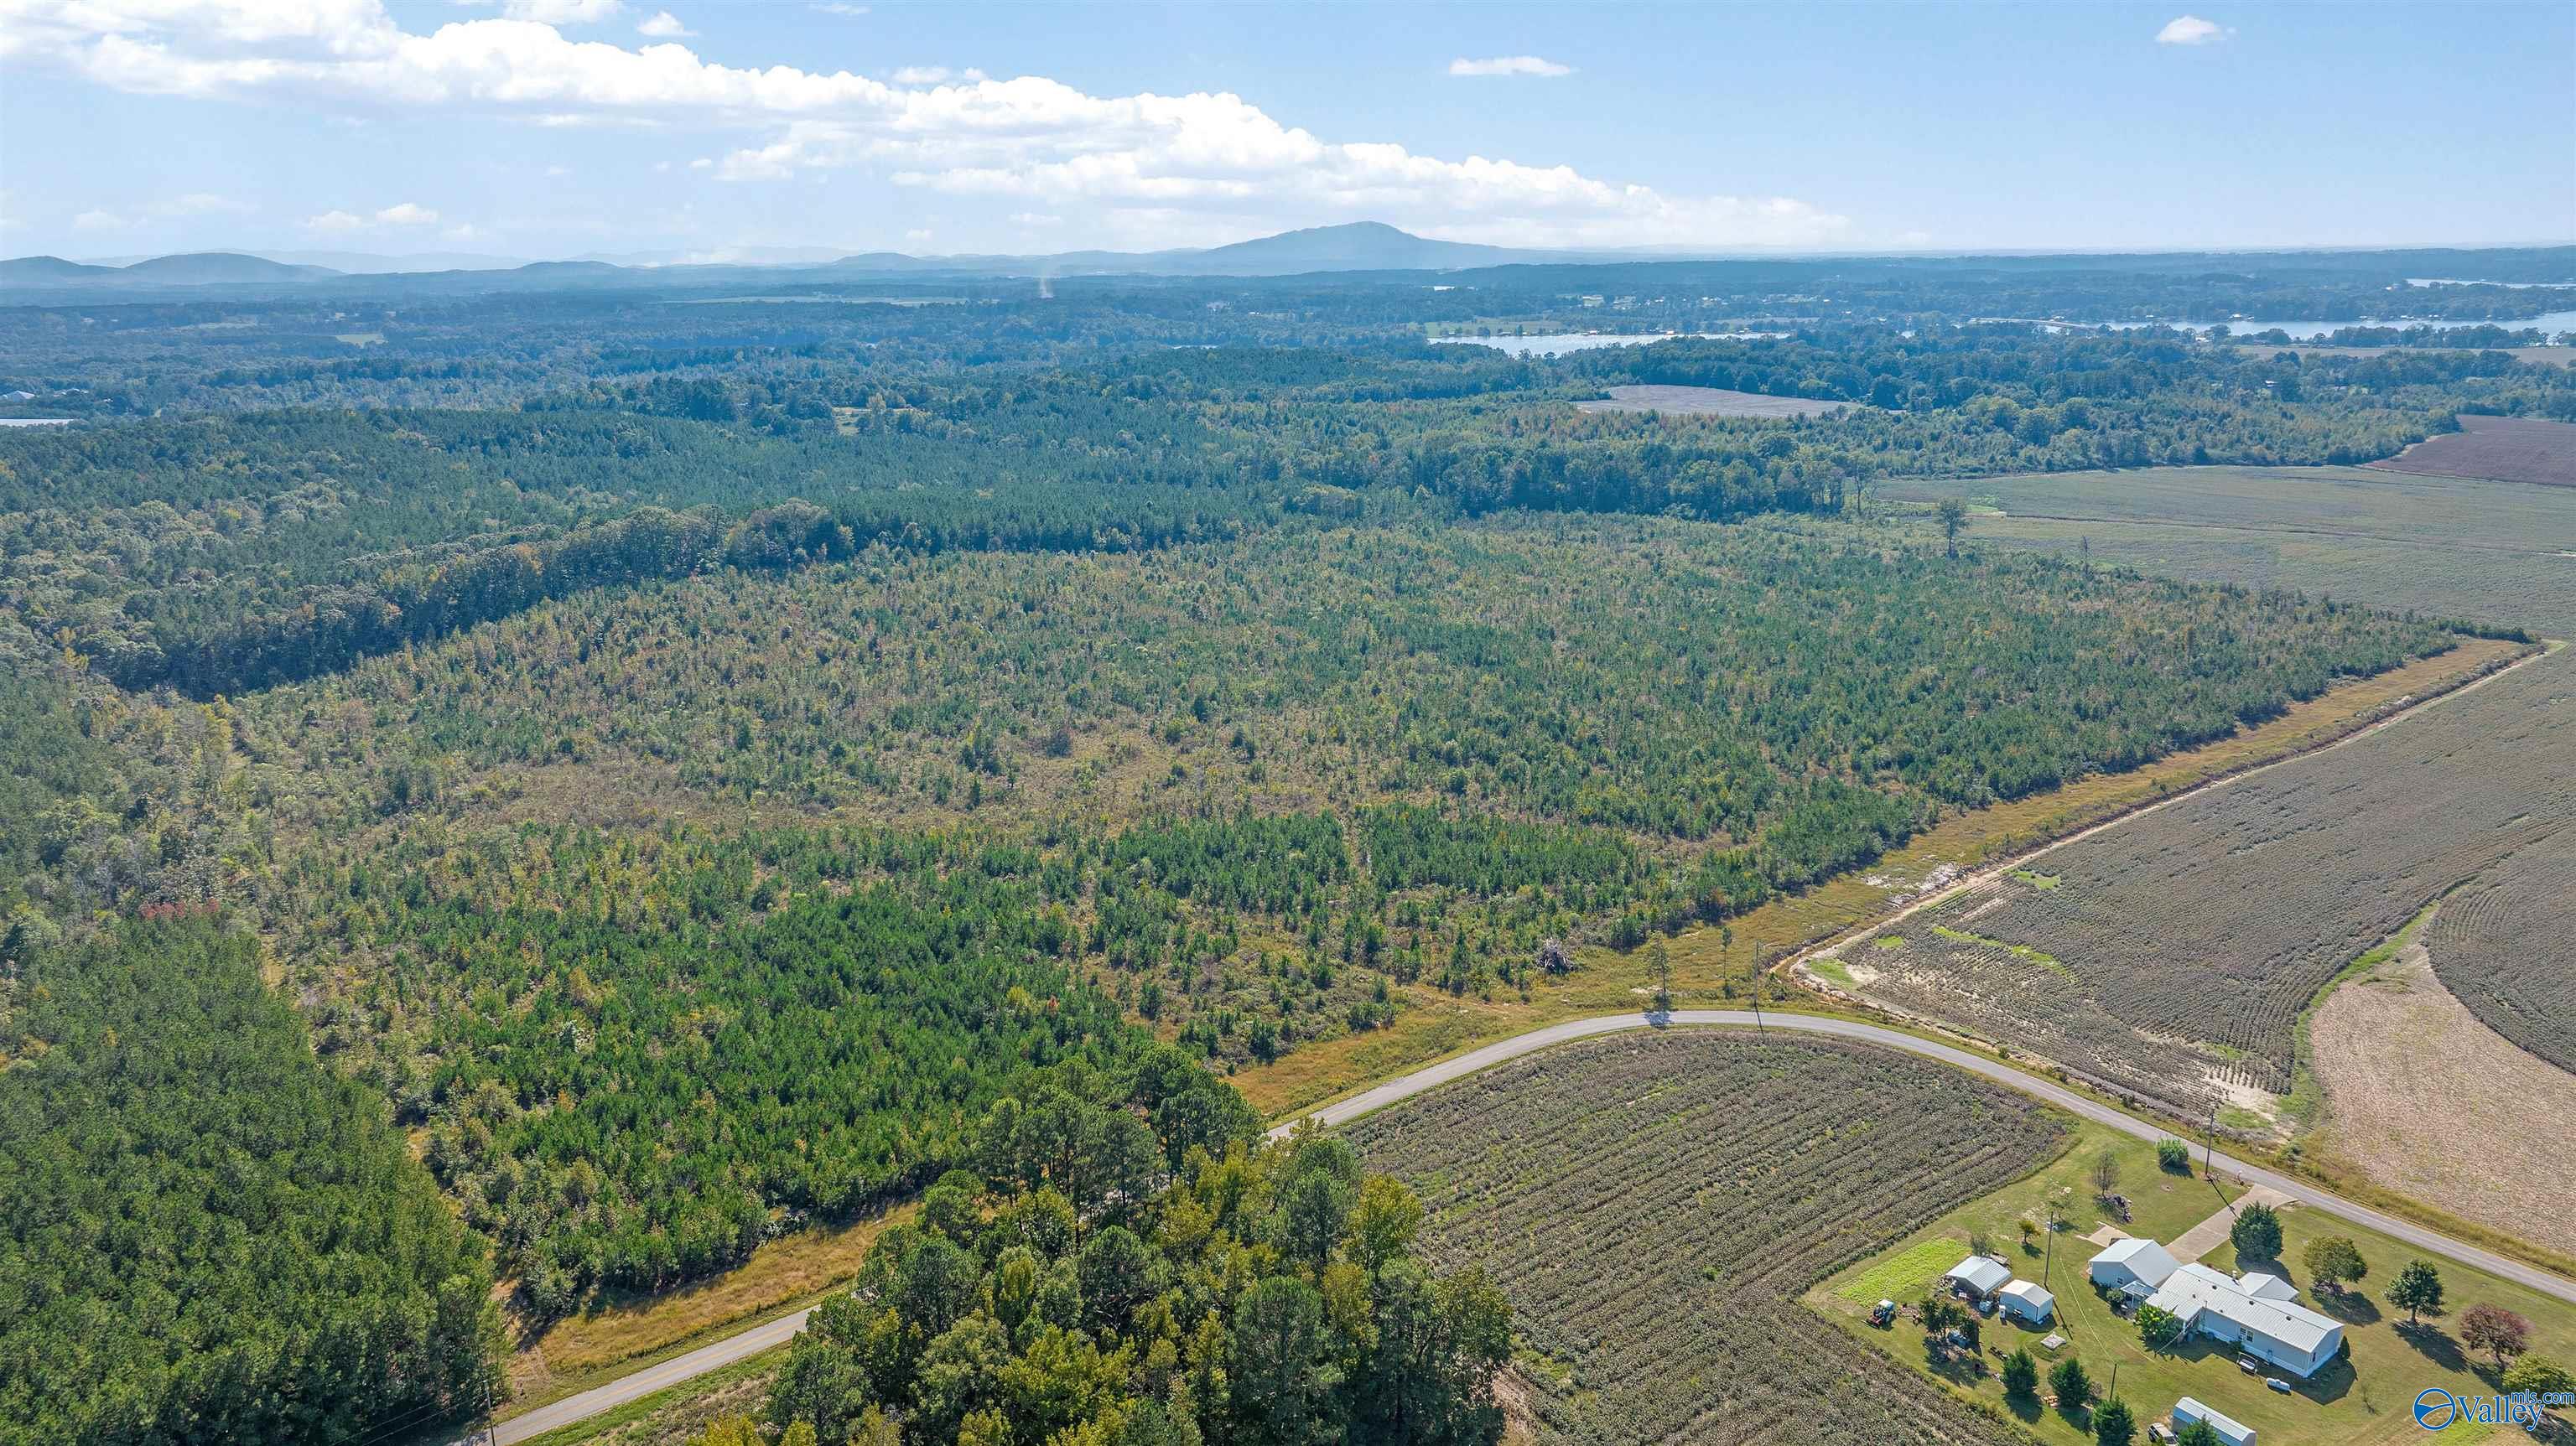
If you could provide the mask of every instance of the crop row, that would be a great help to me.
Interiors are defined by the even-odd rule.
[[[1931,1064],[1854,1045],[1684,1033],[1620,1039],[1557,1050],[1465,1080],[1362,1122],[1352,1136],[1372,1165],[1413,1182],[1430,1213],[1432,1249],[1444,1265],[1481,1262],[1512,1295],[1524,1344],[1558,1369],[1529,1371],[1539,1438],[1567,1442],[1957,1442],[1989,1439],[1995,1431],[1897,1367],[1861,1352],[1794,1302],[1813,1281],[1885,1244],[1948,1205],[2003,1184],[2046,1157],[2059,1128],[2036,1106]]]
[[[2576,1070],[2576,823],[2520,850],[2446,902],[2434,921],[2428,942],[2437,975],[2474,1013],[2513,1043],[2565,1069]]]
[[[2219,1083],[2288,1090],[2297,1019],[2327,979],[2434,899],[2474,879],[2506,896],[2482,908],[2517,910],[2516,922],[2486,947],[2456,947],[2442,977],[2476,1012],[2517,1041],[2551,1033],[2541,1013],[2570,989],[2566,934],[2542,916],[2567,894],[2567,822],[2576,812],[2576,667],[2559,656],[2539,661],[2372,734],[2177,803],[2048,855],[2058,887],[2012,885],[1950,901],[1898,951],[1853,950],[1854,960],[1882,971],[1863,989],[1889,1003],[1951,1019],[2149,1093],[2188,1103]],[[2046,955],[2068,972],[2008,951],[2012,946]],[[1977,940],[1941,938],[1936,924]]]

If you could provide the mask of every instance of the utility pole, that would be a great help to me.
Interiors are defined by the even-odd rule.
[[[1751,984],[1752,1002],[1757,1021],[1757,1033],[1767,1043],[1767,1027],[1763,1021],[1760,998],[1767,970],[1764,964],[1761,948],[1757,945],[1755,952],[1755,964]]]
[[[2214,1183],[2214,1169],[2212,1161],[2214,1155],[2215,1117],[2218,1106],[2214,1099],[2211,1104],[2205,1131],[2204,1176]]]

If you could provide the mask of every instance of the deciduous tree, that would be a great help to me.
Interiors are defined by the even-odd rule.
[[[2505,1308],[2487,1302],[2468,1306],[2461,1316],[2459,1326],[2461,1341],[2472,1350],[2490,1350],[2500,1373],[2505,1366],[2507,1357],[2520,1354],[2528,1348],[2531,1327],[2527,1319]]]
[[[2436,1268],[2429,1262],[2418,1259],[2409,1262],[2389,1285],[2387,1297],[2392,1304],[2408,1311],[2410,1323],[2418,1323],[2423,1312],[2440,1310],[2444,1295],[2444,1286]]]

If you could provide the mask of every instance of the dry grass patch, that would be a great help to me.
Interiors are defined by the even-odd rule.
[[[2576,1221],[2555,1203],[2576,1198],[2576,1157],[2564,1148],[2565,1121],[2576,1120],[2576,1076],[2526,1053],[2485,1025],[2441,985],[2423,942],[2402,947],[2391,961],[2335,990],[2309,1025],[2315,1072],[2325,1093],[2326,1122],[2306,1147],[2339,1158],[2377,1182],[2464,1218],[2517,1234],[2561,1252],[2576,1252]]]
[[[514,1354],[509,1365],[514,1398],[523,1409],[592,1383],[587,1378],[723,1328],[790,1309],[855,1276],[869,1247],[886,1226],[908,1218],[914,1207],[905,1204],[880,1216],[838,1227],[807,1230],[770,1243],[735,1270],[680,1288],[647,1296],[618,1299],[600,1308],[561,1320]]]

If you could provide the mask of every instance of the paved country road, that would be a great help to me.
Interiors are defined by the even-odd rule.
[[[2173,1133],[1994,1059],[1955,1046],[1867,1023],[1807,1015],[1767,1013],[1759,1020],[1748,1010],[1678,1010],[1663,1016],[1626,1014],[1576,1019],[1535,1030],[1424,1068],[1313,1112],[1312,1117],[1328,1125],[1338,1125],[1507,1060],[1566,1042],[1630,1029],[1684,1026],[1763,1026],[1772,1031],[1828,1035],[1890,1047],[1950,1064],[2012,1087],[2084,1119],[2151,1141]],[[2323,1191],[2312,1183],[2217,1153],[2211,1162],[2217,1170],[2332,1212],[2390,1236],[2564,1300],[2576,1303],[2576,1281],[2514,1261]],[[1294,1125],[1271,1131],[1275,1137]]]
[[[1418,1070],[1302,1116],[1336,1126],[1508,1060],[1568,1042],[1632,1029],[1719,1026],[1832,1036],[1893,1048],[1956,1066],[2032,1095],[2073,1115],[2148,1140],[2172,1133],[2082,1096],[2060,1085],[1968,1050],[1872,1024],[1817,1016],[1726,1010],[1679,1010],[1659,1017],[1633,1013],[1577,1019],[1546,1026]],[[783,1343],[801,1329],[809,1312],[799,1311],[503,1422],[493,1429],[497,1446],[508,1446],[614,1408]],[[2514,1261],[2320,1190],[2307,1182],[2217,1153],[2211,1163],[2220,1171],[2338,1214],[2384,1234],[2564,1300],[2576,1302],[2576,1282]],[[1284,1136],[1296,1122],[1271,1130],[1272,1137]]]
[[[800,1310],[632,1373],[606,1385],[572,1395],[494,1425],[490,1440],[504,1446],[576,1423],[787,1342],[801,1330],[811,1310]],[[478,1433],[456,1444],[466,1446],[485,1439]]]

